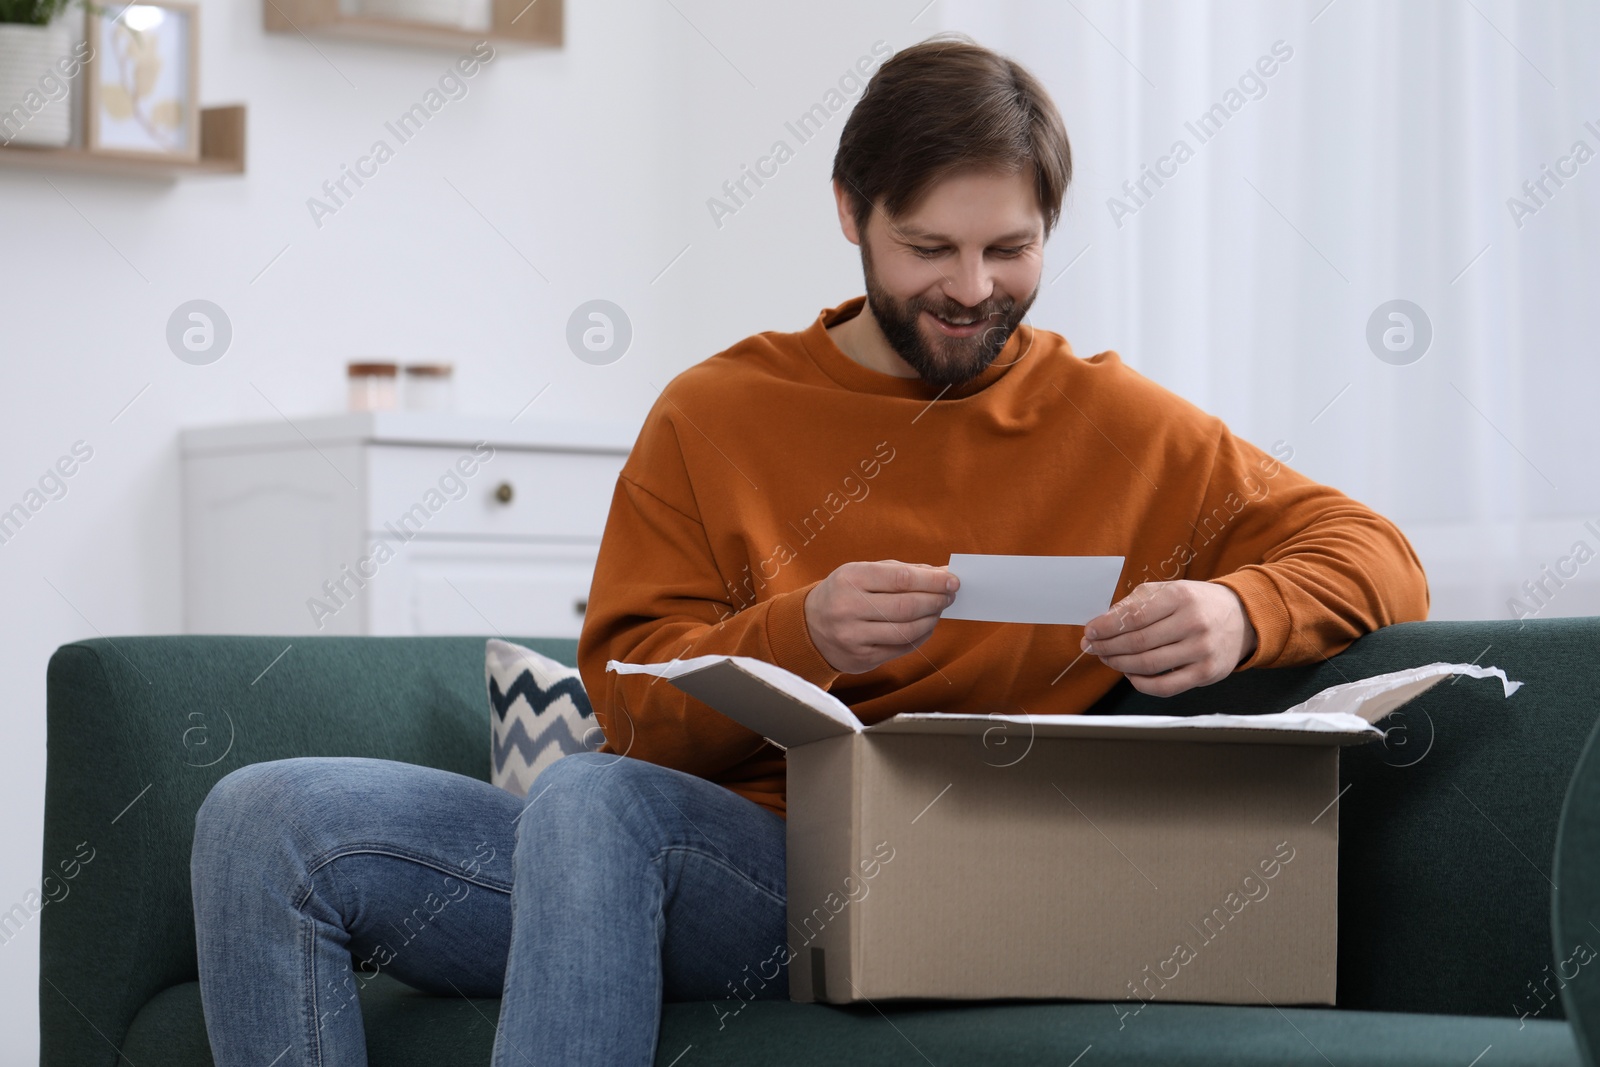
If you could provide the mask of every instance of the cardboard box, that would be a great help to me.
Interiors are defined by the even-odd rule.
[[[897,998],[1060,998],[1332,1006],[1336,992],[1339,750],[1380,737],[1375,721],[1447,675],[1442,664],[1329,690],[1298,708],[1274,715],[1170,717],[1140,716],[905,714],[865,727],[833,696],[770,663],[719,655],[668,665],[612,665],[626,671],[649,671],[788,749],[787,872],[791,999],[837,1003]],[[1338,712],[1301,710],[1328,707],[1337,690],[1354,690]]]

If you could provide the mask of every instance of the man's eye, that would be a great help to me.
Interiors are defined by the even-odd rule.
[[[913,251],[918,255],[924,258],[930,258],[944,253],[946,249],[942,247],[911,246]],[[998,254],[1010,258],[1015,258],[1026,251],[1027,246],[1019,246],[1015,247],[998,247],[992,250]]]

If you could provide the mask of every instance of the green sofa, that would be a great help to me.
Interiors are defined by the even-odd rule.
[[[1389,741],[1344,750],[1342,765],[1338,1008],[1242,1007],[1155,1003],[1126,1020],[1114,1004],[1074,1002],[890,1003],[844,1007],[756,1001],[722,1024],[711,1002],[666,1005],[657,1063],[693,1067],[742,1064],[1105,1064],[1284,1065],[1448,1064],[1452,1067],[1589,1063],[1582,1019],[1600,1016],[1600,960],[1570,975],[1574,942],[1600,943],[1600,753],[1584,748],[1600,714],[1600,619],[1406,624],[1368,635],[1335,659],[1307,668],[1247,672],[1165,703],[1120,686],[1095,712],[1280,710],[1329,685],[1437,660],[1496,664],[1527,685],[1509,700],[1492,681],[1443,682],[1406,709]],[[246,763],[303,755],[367,756],[426,764],[487,780],[489,749],[481,638],[180,637],[101,638],[62,646],[49,661],[44,865],[59,895],[42,909],[41,1037],[43,1067],[210,1065],[198,990],[188,872],[195,812],[214,782]],[[383,976],[361,991],[372,1065],[486,1065],[499,1002],[427,996]],[[574,641],[522,640],[571,664]],[[1558,826],[1570,782],[1573,796],[1557,857]]]

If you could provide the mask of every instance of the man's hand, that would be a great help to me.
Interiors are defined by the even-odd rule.
[[[1223,679],[1257,649],[1257,636],[1236,594],[1228,587],[1211,582],[1182,580],[1144,583],[1086,626],[1082,649],[1128,677],[1137,690],[1151,695],[1170,696]]]
[[[835,670],[849,674],[863,673],[915,649],[930,636],[941,614],[953,601],[959,582],[947,567],[889,561],[852,562],[841,565],[809,592],[805,601],[805,618],[814,646]]]

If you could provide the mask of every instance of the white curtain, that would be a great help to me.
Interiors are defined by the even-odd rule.
[[[1072,136],[1076,171],[1063,224],[1052,238],[1034,324],[1066,335],[1080,356],[1115,348],[1131,365],[1221,417],[1258,444],[1290,443],[1295,467],[1380,509],[1408,532],[1429,570],[1434,618],[1513,618],[1513,595],[1539,617],[1600,614],[1600,556],[1589,562],[1577,542],[1600,554],[1600,360],[1595,359],[1600,264],[1600,160],[1574,148],[1600,153],[1600,79],[1593,58],[1600,39],[1600,8],[1581,2],[1517,4],[1504,0],[1311,0],[1295,3],[1236,0],[940,0],[916,25],[963,31],[1022,62],[1048,85]],[[1368,318],[1395,298],[1414,302],[1431,322],[1432,344],[1414,363],[1385,363],[1367,344]],[[1146,164],[1171,176],[1137,187]]]

